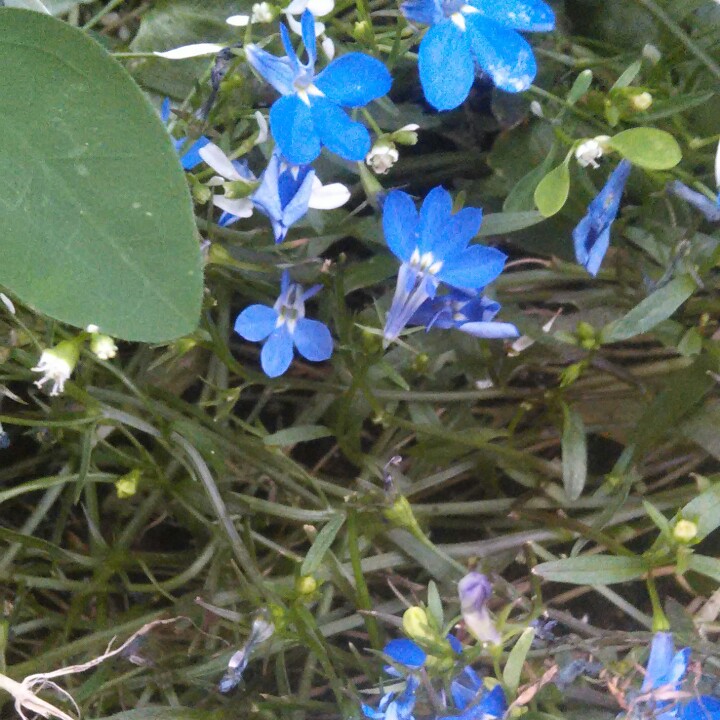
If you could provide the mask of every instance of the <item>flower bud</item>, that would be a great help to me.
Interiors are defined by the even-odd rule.
[[[295,582],[295,589],[298,594],[306,596],[311,595],[318,589],[318,583],[314,577],[310,575],[305,575],[297,578]]]
[[[405,632],[411,639],[428,643],[438,642],[437,634],[432,630],[425,610],[418,606],[414,606],[407,609],[403,615],[403,628]]]
[[[412,123],[402,127],[390,135],[392,141],[401,145],[411,146],[416,144],[418,140],[418,136],[417,131],[420,127],[416,124]]]
[[[633,96],[630,99],[631,104],[635,110],[640,111],[644,111],[648,109],[653,103],[653,99],[652,95],[648,92],[643,92]]]
[[[268,23],[273,21],[275,14],[270,5],[266,2],[262,2],[260,3],[256,3],[252,5],[251,14],[251,23]]]
[[[112,337],[104,334],[95,334],[91,337],[90,344],[90,349],[100,360],[108,360],[114,358],[116,355],[118,350],[117,346]]]
[[[399,159],[399,153],[393,142],[385,138],[380,138],[373,146],[365,159],[366,164],[373,169],[376,174],[386,174],[390,169]]]
[[[660,51],[655,45],[651,44],[646,44],[643,48],[642,53],[642,57],[647,60],[653,65],[657,64],[660,60],[662,56]]]
[[[676,523],[673,529],[673,535],[674,539],[681,543],[688,543],[695,539],[698,533],[698,528],[696,523],[685,519],[679,519]]]
[[[394,503],[384,511],[384,516],[394,525],[409,531],[411,534],[420,539],[426,539],[415,517],[410,504],[406,497],[402,496],[398,496]]]
[[[492,585],[485,575],[475,572],[470,572],[458,583],[458,590],[463,618],[468,629],[478,641],[496,644],[500,643],[500,636],[491,619],[486,605],[492,591]]]
[[[30,369],[35,372],[43,373],[42,377],[34,383],[38,388],[42,388],[46,382],[52,381],[52,387],[50,391],[50,396],[56,396],[63,392],[65,383],[69,378],[78,362],[79,357],[81,338],[70,340],[62,341],[54,347],[43,351],[37,365]]]
[[[136,494],[138,485],[141,477],[141,471],[137,468],[119,478],[115,482],[115,486],[118,499],[126,499],[131,497]]]

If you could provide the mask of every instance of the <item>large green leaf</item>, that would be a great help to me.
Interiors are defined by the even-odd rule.
[[[4,101],[0,124],[0,216],[3,225],[0,283],[37,310],[74,326],[98,325],[103,331],[127,340],[164,341],[189,333],[197,326],[202,290],[202,268],[188,188],[169,137],[155,112],[123,68],[82,32],[45,14],[3,7],[0,11],[0,95]]]

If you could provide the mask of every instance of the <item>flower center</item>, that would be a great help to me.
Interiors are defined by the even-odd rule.
[[[305,316],[305,305],[303,297],[302,287],[297,284],[291,284],[283,294],[277,300],[274,308],[278,314],[278,318],[276,322],[276,329],[286,324],[288,332],[292,335],[294,333],[298,320]]]
[[[436,275],[441,270],[443,263],[442,261],[436,261],[432,253],[428,251],[421,256],[418,248],[416,248],[412,254],[409,263],[413,270],[419,273],[428,273],[432,275]]]

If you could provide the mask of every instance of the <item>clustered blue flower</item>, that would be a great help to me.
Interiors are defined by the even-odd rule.
[[[383,652],[394,665],[385,667],[387,674],[405,679],[405,686],[401,692],[392,691],[383,696],[377,708],[362,704],[363,715],[372,720],[414,720],[413,710],[416,703],[416,692],[419,686],[418,673],[427,661],[427,654],[418,644],[411,640],[403,638],[392,640],[384,647]],[[508,708],[507,701],[502,686],[496,685],[491,689],[487,688],[478,674],[469,666],[465,666],[453,679],[450,685],[452,703],[448,703],[443,693],[442,697],[445,704],[444,710],[456,714],[441,714],[436,720],[489,720],[503,717]],[[459,656],[462,651],[462,646],[454,636],[449,635],[448,639],[454,653]]]
[[[708,695],[697,696],[689,700],[654,700],[653,693],[659,691],[678,692],[685,677],[690,660],[691,648],[684,648],[676,653],[671,632],[660,631],[655,634],[652,641],[645,677],[640,692],[651,696],[645,703],[653,705],[654,715],[658,720],[718,720],[720,716],[720,698]]]
[[[426,301],[434,299],[441,282],[454,289],[479,291],[498,276],[504,267],[506,255],[498,250],[477,244],[468,246],[469,241],[478,233],[482,220],[482,210],[469,207],[452,214],[452,198],[443,187],[436,187],[426,196],[419,214],[411,197],[402,191],[393,191],[388,194],[383,209],[383,228],[386,241],[390,249],[401,262],[395,293],[385,326],[384,336],[387,341],[395,339]]]
[[[449,110],[457,107],[467,98],[475,78],[475,65],[488,74],[497,87],[505,91],[515,93],[528,89],[536,75],[537,67],[532,48],[517,31],[548,31],[554,29],[555,19],[552,10],[541,0],[406,0],[400,8],[408,19],[431,26],[421,41],[418,60],[420,80],[427,101],[438,110]]]
[[[257,72],[282,95],[272,106],[270,112],[270,126],[272,134],[283,155],[293,164],[306,164],[315,160],[324,146],[347,160],[356,161],[362,160],[370,150],[371,143],[368,131],[361,123],[352,120],[342,108],[359,108],[389,92],[392,81],[389,72],[379,60],[358,52],[349,53],[332,61],[322,72],[316,75],[315,66],[317,57],[314,17],[307,9],[301,18],[302,36],[308,58],[306,63],[301,63],[293,46],[287,28],[281,23],[280,32],[287,57],[277,57],[253,45],[246,47],[247,60]]]

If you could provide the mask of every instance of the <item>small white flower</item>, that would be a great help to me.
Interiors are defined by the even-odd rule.
[[[90,341],[90,349],[100,360],[108,360],[114,358],[117,354],[118,349],[112,337],[102,334],[95,334]]]
[[[586,167],[590,166],[594,168],[599,168],[597,161],[605,152],[607,148],[607,142],[610,138],[607,136],[597,136],[596,138],[590,139],[585,141],[578,146],[575,152],[575,156],[578,162],[582,167]]]
[[[61,341],[57,346],[43,351],[37,365],[30,369],[34,372],[42,373],[42,377],[34,383],[38,388],[42,387],[51,380],[53,384],[49,396],[57,396],[64,391],[64,385],[71,375],[77,363],[79,356],[79,350],[76,342],[70,341]]]
[[[373,146],[365,159],[366,164],[372,168],[375,173],[380,174],[386,174],[390,169],[399,159],[399,153],[394,144],[381,141]]]
[[[647,44],[643,47],[642,54],[643,58],[647,60],[655,66],[660,60],[662,56],[660,51],[655,45],[651,44]]]
[[[324,210],[329,210],[338,208],[345,204],[350,198],[350,191],[346,186],[340,183],[332,183],[324,186],[317,176],[314,176],[312,184],[312,190],[308,204],[309,208]]]
[[[209,143],[198,151],[202,158],[218,175],[213,177],[208,183],[209,186],[214,187],[221,185],[226,181],[256,182],[256,178],[248,170],[246,175],[242,175],[238,169],[219,147],[213,143]],[[229,198],[224,195],[214,194],[213,199],[213,204],[220,209],[239,218],[249,218],[253,212],[253,204],[250,198]]]

